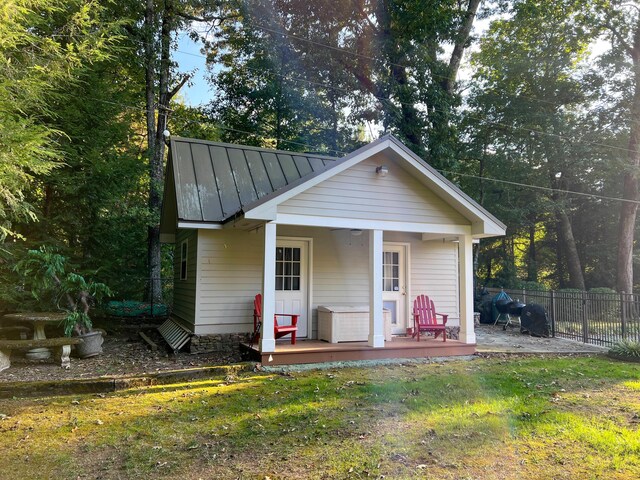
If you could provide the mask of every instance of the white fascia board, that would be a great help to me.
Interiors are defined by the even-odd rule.
[[[370,220],[357,219],[333,217],[312,216],[292,214],[278,214],[274,223],[284,225],[307,226],[311,227],[334,228],[393,231],[419,233],[435,233],[443,235],[471,235],[471,225],[457,225],[422,223]]]
[[[178,228],[191,229],[217,230],[224,228],[222,224],[203,223],[199,222],[187,221],[178,221]]]
[[[356,151],[351,158],[346,157],[337,161],[341,163],[333,167],[291,189],[252,209],[245,212],[244,216],[248,219],[256,219],[270,221],[274,221],[276,216],[277,209],[277,205],[342,172],[381,151],[389,147],[391,143],[388,138],[378,143],[374,143],[364,147],[360,151]]]
[[[504,235],[506,232],[505,228],[476,207],[471,201],[463,196],[446,182],[440,178],[440,174],[431,168],[427,168],[424,164],[418,161],[410,155],[401,146],[391,140],[388,145],[396,154],[403,159],[424,176],[429,184],[438,192],[444,194],[444,200],[449,204],[453,199],[466,217],[471,217],[470,220],[474,220],[474,234],[493,233],[496,235]]]

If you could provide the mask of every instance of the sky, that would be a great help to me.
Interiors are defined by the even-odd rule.
[[[207,74],[207,69],[204,56],[200,50],[201,46],[190,38],[186,32],[181,32],[178,37],[178,48],[173,54],[173,59],[178,65],[180,73],[192,73],[193,76],[190,82],[181,89],[180,96],[188,106],[197,106],[206,104],[213,100],[214,93],[211,87],[206,80]],[[488,20],[478,20],[474,26],[474,35],[480,35],[488,26]],[[460,73],[461,79],[471,76],[469,70],[463,66]]]
[[[173,52],[173,58],[179,66],[179,72],[184,73],[190,72],[194,75],[189,85],[185,85],[181,90],[180,95],[186,104],[192,106],[196,106],[205,104],[212,100],[213,93],[206,79],[207,71],[205,59],[200,50],[200,46],[192,40],[184,32],[179,35],[177,51]]]

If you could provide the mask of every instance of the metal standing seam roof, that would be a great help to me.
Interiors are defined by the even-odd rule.
[[[170,141],[172,166],[174,179],[178,218],[185,221],[222,222],[235,216],[246,206],[303,178],[323,170],[335,163],[336,158],[321,155],[274,150],[178,137],[172,137]]]

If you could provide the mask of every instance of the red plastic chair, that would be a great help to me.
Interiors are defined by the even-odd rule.
[[[291,333],[291,344],[295,346],[296,342],[297,324],[299,316],[298,314],[274,314],[274,332],[275,340]],[[261,307],[262,307],[262,294],[256,294],[254,301],[254,341],[259,341],[260,329],[262,321]],[[291,317],[291,325],[279,325],[276,317]]]
[[[446,340],[446,323],[448,318],[448,314],[442,314],[436,313],[434,302],[425,295],[419,295],[414,302],[413,314],[414,320],[414,330],[413,337],[417,337],[417,341],[420,341],[420,332],[434,332],[436,339],[441,333],[445,342]],[[438,322],[437,316],[442,317],[442,322]]]

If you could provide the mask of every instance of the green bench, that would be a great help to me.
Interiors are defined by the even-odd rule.
[[[9,340],[0,339],[0,372],[11,366],[10,358],[12,350],[27,350],[35,348],[53,348],[55,361],[60,361],[61,367],[66,369],[70,368],[70,358],[71,346],[84,342],[81,338],[73,337],[60,337],[61,338],[33,339]]]

